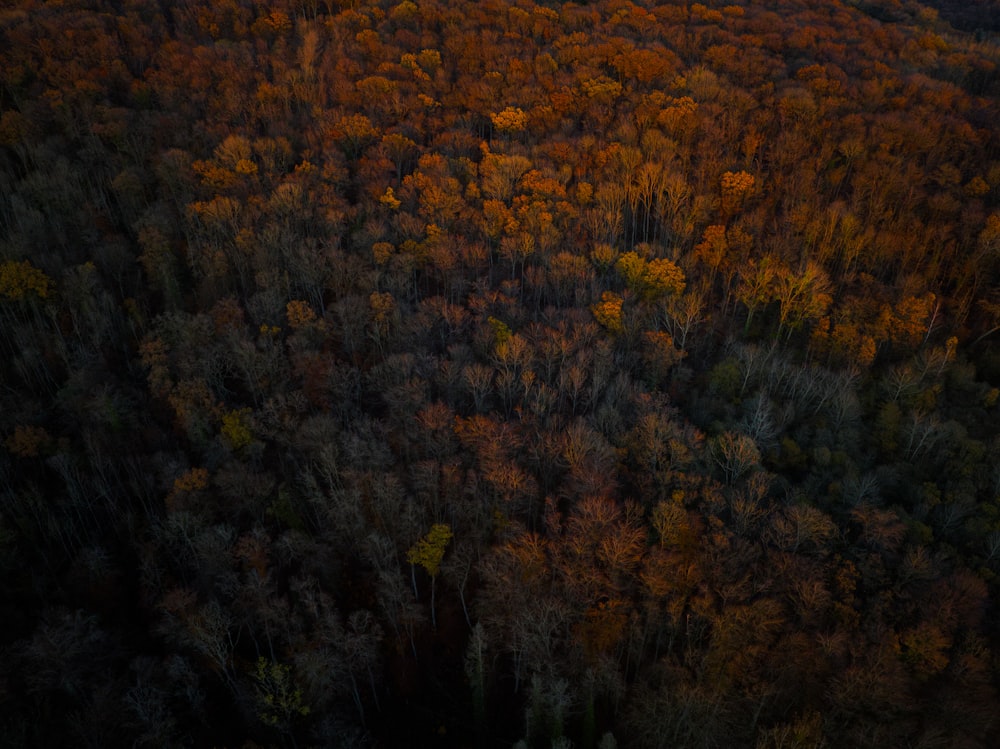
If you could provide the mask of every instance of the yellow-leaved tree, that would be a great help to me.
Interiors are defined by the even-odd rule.
[[[601,301],[591,306],[591,311],[598,323],[611,333],[616,335],[624,332],[624,326],[622,313],[623,301],[622,297],[609,291],[602,292]]]
[[[521,132],[526,129],[528,122],[528,116],[522,109],[514,107],[506,107],[503,111],[496,113],[490,115],[493,126],[498,131],[506,135]]]
[[[259,657],[253,677],[257,701],[258,718],[265,724],[279,731],[283,736],[290,737],[292,733],[292,723],[295,718],[308,715],[311,709],[303,700],[302,690],[295,685],[292,676],[292,670],[290,666]]]
[[[33,294],[40,298],[46,298],[49,292],[50,280],[45,273],[34,267],[28,260],[16,261],[11,260],[0,263],[0,296],[13,300],[20,300]]]
[[[250,429],[250,408],[229,411],[223,415],[221,433],[232,449],[237,451],[249,445],[253,440],[253,435]]]
[[[434,524],[426,535],[417,541],[407,552],[407,560],[411,566],[411,574],[415,596],[417,592],[415,573],[415,568],[418,564],[431,576],[431,608],[432,626],[436,629],[435,600],[435,583],[446,548],[453,535],[449,525],[445,524]]]
[[[684,291],[686,280],[683,271],[668,258],[643,259],[634,251],[629,251],[619,258],[615,266],[631,290],[649,302],[670,295],[678,295]]]

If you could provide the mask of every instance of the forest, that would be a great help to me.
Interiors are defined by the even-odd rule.
[[[0,0],[0,747],[444,747],[544,749],[990,749],[1000,742],[1000,5],[948,0],[579,0]]]

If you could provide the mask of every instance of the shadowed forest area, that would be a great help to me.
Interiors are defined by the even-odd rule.
[[[834,749],[847,748],[986,749],[1000,745],[1000,84],[996,2],[791,0],[764,2],[229,0],[7,0],[0,4],[0,699],[0,747],[430,747]]]

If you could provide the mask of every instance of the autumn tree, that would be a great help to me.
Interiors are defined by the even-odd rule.
[[[431,578],[431,609],[432,623],[436,628],[435,599],[435,583],[445,551],[453,535],[450,527],[446,524],[434,524],[427,535],[418,540],[416,544],[409,549],[406,555],[413,571],[417,565],[422,567]],[[414,593],[416,594],[416,580],[413,578]]]

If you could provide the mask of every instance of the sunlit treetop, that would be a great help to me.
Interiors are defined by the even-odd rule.
[[[506,133],[512,133],[524,131],[528,122],[528,116],[522,109],[514,107],[508,107],[498,113],[491,114],[491,120],[494,126],[499,132]]]

